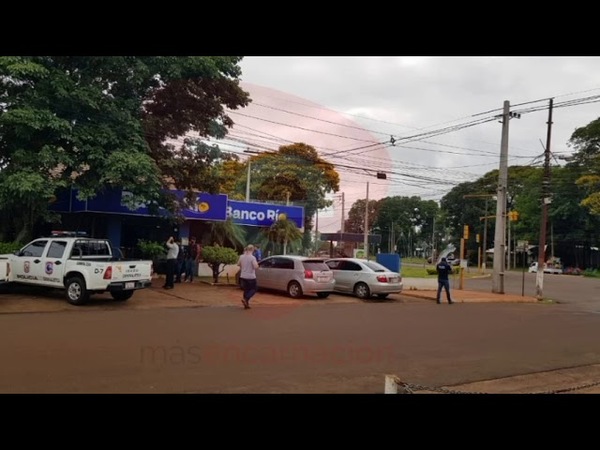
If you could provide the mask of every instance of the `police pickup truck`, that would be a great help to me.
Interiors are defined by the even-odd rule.
[[[13,254],[0,255],[0,283],[14,283],[53,288],[64,290],[67,301],[75,306],[87,303],[91,294],[109,292],[115,300],[124,301],[130,298],[135,290],[150,287],[153,268],[151,260],[127,260],[122,258],[119,249],[117,256],[108,240],[102,239],[75,237],[52,237],[35,239]]]

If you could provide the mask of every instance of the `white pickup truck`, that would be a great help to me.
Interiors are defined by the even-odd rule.
[[[124,301],[130,298],[136,290],[150,286],[153,269],[152,260],[128,260],[121,258],[120,250],[116,255],[109,241],[105,239],[74,237],[52,237],[35,239],[13,254],[0,255],[0,283],[15,283],[61,289],[65,291],[66,300],[73,305],[81,305],[87,302],[91,294],[109,292],[115,300]]]

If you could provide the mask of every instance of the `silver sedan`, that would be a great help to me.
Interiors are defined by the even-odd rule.
[[[334,292],[350,293],[362,299],[367,299],[374,295],[380,298],[386,298],[389,294],[402,293],[403,284],[401,274],[390,270],[376,261],[368,261],[364,259],[352,258],[335,258],[326,260],[326,264],[333,272],[335,281]]]

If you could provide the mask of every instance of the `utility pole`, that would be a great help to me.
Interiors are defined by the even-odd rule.
[[[344,233],[345,225],[345,199],[344,192],[342,192],[342,208],[341,227],[341,233]]]
[[[552,121],[553,99],[549,99],[549,106],[546,149],[544,153],[545,157],[544,162],[544,172],[542,184],[542,208],[538,254],[538,266],[536,276],[536,298],[543,301],[543,284],[545,261],[545,255],[548,209],[548,205],[551,201],[550,196],[550,153],[551,133]]]
[[[507,269],[510,270],[511,268],[511,221],[507,219],[508,237],[507,241],[508,243],[508,258]]]
[[[486,269],[487,253],[487,226],[488,204],[488,199],[486,196],[485,203],[485,213],[484,226],[483,247],[483,257],[482,255],[483,260],[482,265],[483,272],[484,274]]]
[[[246,202],[248,203],[250,200],[250,181],[251,165],[251,161],[249,158],[248,160],[247,180],[246,185]]]
[[[494,257],[492,287],[492,292],[504,294],[505,249],[506,213],[506,201],[508,162],[508,135],[509,113],[510,105],[509,101],[504,101],[503,107],[502,122],[501,150],[500,157],[499,176],[497,194],[496,223],[494,245]]]
[[[364,230],[364,245],[365,257],[368,261],[368,214],[369,192],[369,182],[367,182],[366,189],[365,215]]]
[[[318,209],[317,207],[316,214],[316,218],[315,237],[315,256],[318,256],[318,245],[319,235],[318,228],[319,224],[318,219]]]
[[[433,216],[432,233],[432,264],[435,264],[435,216]]]
[[[342,192],[342,200],[341,229],[342,238],[341,245],[342,254],[345,254],[344,247],[343,235],[345,227],[345,199],[344,192]]]

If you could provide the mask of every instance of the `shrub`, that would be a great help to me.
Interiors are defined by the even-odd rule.
[[[146,241],[142,239],[139,239],[137,245],[143,259],[156,260],[162,258],[166,258],[167,253],[164,244],[158,242],[152,241]]]
[[[203,247],[203,261],[209,265],[213,272],[213,282],[217,284],[218,280],[219,274],[223,272],[225,268],[225,265],[237,263],[239,256],[237,252],[233,249],[228,247],[212,246]]]
[[[435,268],[431,269],[432,268],[427,268],[426,270],[428,275],[437,275],[437,271]],[[453,267],[452,269],[452,273],[455,274],[460,274],[460,267]]]
[[[23,245],[22,243],[18,242],[0,242],[0,254],[11,254],[18,250],[20,250]]]

